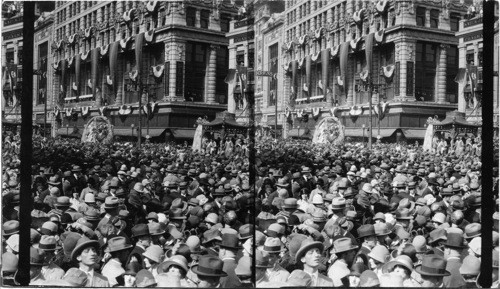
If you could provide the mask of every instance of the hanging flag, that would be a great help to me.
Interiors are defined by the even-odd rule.
[[[347,95],[348,87],[347,66],[349,48],[349,44],[350,45],[348,41],[341,43],[340,52],[340,74],[338,81],[340,82],[339,85],[343,87],[345,91]]]
[[[468,76],[467,73],[467,69],[465,68],[459,68],[458,72],[454,80],[457,84],[458,83],[461,88],[464,88],[467,83]]]
[[[225,77],[224,82],[230,85],[234,85],[234,84],[236,80],[236,69],[229,69],[226,78]]]
[[[137,66],[137,70],[139,78],[139,84],[141,84],[142,75],[142,64],[143,56],[144,36],[144,32],[140,32],[142,33],[137,34],[135,40],[135,53]]]
[[[370,85],[371,84],[372,74],[373,46],[374,38],[374,34],[373,32],[369,34],[368,34],[365,41],[365,53],[367,69],[367,81]]]
[[[247,88],[247,67],[242,66],[238,65],[236,69],[237,69],[238,80],[241,88],[242,92],[246,92]]]
[[[80,86],[80,75],[81,59],[79,54],[78,54],[76,55],[75,56],[75,80],[74,85],[75,83],[76,89],[75,89],[78,93],[78,89]]]
[[[109,61],[110,73],[109,78],[107,82],[110,85],[114,86],[115,82],[116,65],[117,61],[118,51],[120,46],[120,42],[119,41],[115,41],[115,42],[111,44],[109,55]],[[115,92],[114,89],[113,92]]]

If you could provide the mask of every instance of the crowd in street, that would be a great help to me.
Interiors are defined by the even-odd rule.
[[[144,143],[140,149],[135,144],[118,142],[108,145],[87,144],[71,139],[46,139],[35,135],[33,143],[32,190],[33,203],[30,245],[30,285],[84,287],[251,287],[253,219],[252,213],[254,198],[249,182],[249,162],[244,149],[226,149],[194,153],[186,145]],[[19,263],[19,230],[20,185],[19,180],[19,135],[5,134],[2,140],[2,235],[3,239],[2,262],[2,278],[4,286],[18,285],[20,281],[17,274]]]
[[[436,141],[433,150],[425,150],[417,144],[394,143],[390,144],[375,143],[371,152],[364,143],[347,143],[343,146],[312,145],[310,141],[295,140],[277,141],[270,139],[262,140],[256,147],[256,161],[258,178],[256,182],[257,203],[256,238],[256,288],[292,286],[305,287],[412,287],[477,288],[481,263],[481,202],[482,198],[480,148],[479,139],[464,138],[457,141]],[[493,242],[492,248],[493,288],[498,288],[498,239],[498,167],[494,165],[494,191],[483,195],[497,205],[493,217],[494,229],[483,234],[492,234]],[[498,147],[491,154],[494,164],[498,164]]]
[[[279,140],[263,137],[256,143],[256,158],[250,162],[245,138],[229,147],[230,139],[225,139],[225,144],[212,149],[207,141],[200,153],[184,145],[144,143],[140,149],[133,143],[117,142],[102,147],[68,139],[46,139],[35,135],[33,142],[32,193],[33,203],[30,245],[30,285],[81,287],[261,287],[430,287],[463,288],[478,287],[481,261],[481,167],[479,142],[467,140],[475,149],[457,148],[457,142],[446,143],[425,152],[420,145],[375,143],[371,151],[363,143],[347,142],[341,146],[320,145],[301,140]],[[10,134],[2,138],[2,278],[4,287],[19,285],[18,268],[19,240],[19,136]],[[496,203],[493,232],[483,232],[493,237],[493,287],[498,287],[498,185],[485,196]],[[255,170],[256,184],[250,184],[249,170]],[[498,184],[498,167],[494,167],[494,184]],[[498,164],[498,147],[491,156]]]

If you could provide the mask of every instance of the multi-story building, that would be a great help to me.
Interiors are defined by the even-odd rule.
[[[445,118],[446,112],[457,109],[458,95],[458,86],[454,79],[458,70],[458,41],[454,34],[459,28],[459,22],[467,12],[467,5],[462,1],[390,1],[386,0],[372,1],[318,1],[299,0],[286,2],[284,31],[285,37],[281,46],[286,52],[284,59],[284,95],[288,108],[286,114],[290,116],[284,123],[286,136],[312,137],[315,125],[324,116],[337,115],[346,128],[345,136],[360,137],[368,133],[365,129],[369,124],[369,97],[374,105],[381,103],[379,114],[373,113],[373,137],[408,139],[423,139],[426,120],[431,117]],[[374,89],[369,89],[370,78]],[[367,56],[373,60],[367,62]]]
[[[246,3],[242,5],[237,17],[230,23],[230,29],[226,36],[229,42],[229,69],[236,69],[241,68],[236,75],[233,82],[229,82],[228,89],[229,93],[228,106],[228,112],[231,116],[234,114],[237,121],[243,123],[249,123],[249,109],[244,89],[241,86],[239,74],[245,74],[247,89],[251,89],[254,85],[254,75],[253,71],[254,65],[255,47],[254,16],[253,3],[250,1],[245,1]]]
[[[229,57],[225,33],[229,31],[229,22],[238,10],[228,1],[191,1],[61,1],[56,3],[53,50],[55,59],[50,63],[55,70],[53,85],[55,102],[59,104],[59,134],[74,133],[74,128],[81,130],[90,117],[104,114],[114,126],[114,134],[120,136],[138,136],[139,112],[142,108],[142,137],[180,139],[194,136],[194,126],[198,117],[214,118],[216,113],[225,110],[227,106],[227,85],[224,81],[227,71]]]
[[[2,35],[2,103],[3,119],[20,123],[21,119],[20,106],[20,98],[23,92],[22,66],[23,62],[23,1],[4,1],[2,4],[2,18],[3,22]],[[48,49],[48,44],[52,35],[51,31],[53,20],[50,13],[54,8],[54,1],[42,1],[35,4],[35,15],[37,19],[35,22],[35,35],[34,68],[37,72],[34,78],[35,83],[33,94],[34,106],[33,123],[37,125],[44,125],[45,121],[44,114],[44,100],[47,93],[46,89],[51,79],[50,74],[46,79],[47,73]],[[43,95],[38,92],[44,90]]]
[[[463,83],[459,86],[458,95],[459,93],[458,110],[460,112],[465,113],[467,120],[471,122],[481,122],[482,105],[483,61],[483,22],[482,3],[479,2],[474,5],[470,6],[468,17],[460,21],[460,28],[456,35],[459,40],[459,68],[465,71]],[[495,126],[498,127],[499,98],[498,89],[498,74],[492,78],[494,83],[493,90],[493,101]],[[496,2],[496,13],[494,43],[494,71],[498,72],[498,2]]]
[[[43,128],[44,136],[50,136],[55,120],[53,110],[54,112],[54,106],[53,99],[47,96],[53,95],[53,87],[50,85],[54,76],[53,68],[49,63],[51,58],[50,51],[50,46],[53,40],[53,28],[54,20],[53,9],[49,12],[42,12],[34,24],[34,51],[33,59],[35,72],[33,78],[33,119]]]
[[[2,34],[2,93],[3,97],[2,101],[3,119],[7,120],[20,122],[20,96],[22,93],[22,43],[23,11],[22,2],[10,1],[6,1],[2,3],[2,17],[3,21]]]
[[[285,1],[255,1],[255,23],[254,28],[255,32],[255,57],[256,61],[255,66],[256,73],[255,80],[256,85],[255,102],[256,115],[255,116],[256,124],[265,131],[274,132],[278,135],[282,135],[282,125],[284,117],[283,113],[278,113],[284,111],[285,105],[283,94],[284,90],[283,82],[284,78],[279,76],[283,75],[282,57],[283,57],[282,45],[284,36],[283,30],[285,17],[284,11],[285,5]]]

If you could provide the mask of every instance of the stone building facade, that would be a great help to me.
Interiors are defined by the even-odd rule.
[[[359,137],[365,134],[369,123],[369,98],[371,94],[373,106],[373,137],[408,139],[423,139],[426,121],[430,117],[444,118],[447,111],[457,109],[458,87],[454,81],[458,68],[458,40],[455,36],[460,21],[466,13],[467,6],[465,2],[428,0],[416,1],[391,1],[387,0],[373,1],[316,1],[298,0],[285,2],[284,38],[280,48],[284,53],[283,62],[284,94],[288,118],[284,123],[286,136],[312,137],[315,124],[324,116],[337,115],[346,128],[346,136]],[[368,45],[372,60],[368,67],[366,58]],[[374,88],[370,94],[368,75]],[[375,114],[375,105],[380,104],[379,114]],[[372,32],[374,37],[367,41]]]
[[[478,2],[475,6],[471,6],[471,10],[475,11],[474,14],[460,21],[460,28],[456,35],[459,41],[459,66],[462,70],[468,68],[465,85],[459,85],[459,93],[458,110],[466,115],[468,121],[481,123],[482,103],[483,95],[482,91],[483,75],[482,67],[483,65],[483,26],[482,3]],[[494,70],[496,73],[493,77],[493,97],[494,117],[495,127],[498,127],[499,98],[498,87],[498,49],[499,45],[498,38],[498,2],[496,2],[496,14],[494,42]],[[470,75],[474,74],[476,81],[472,83]]]
[[[193,138],[195,121],[200,117],[212,120],[217,112],[225,110],[227,105],[227,86],[224,82],[227,70],[229,58],[225,33],[229,31],[229,22],[236,12],[235,5],[225,1],[216,2],[199,0],[186,1],[75,1],[57,2],[55,11],[54,40],[51,46],[55,75],[52,87],[54,100],[58,105],[59,134],[74,133],[81,130],[91,116],[106,115],[115,128],[115,136],[138,136],[139,112],[142,108],[142,137],[174,140]]]

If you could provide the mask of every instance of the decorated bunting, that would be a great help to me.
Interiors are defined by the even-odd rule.
[[[111,86],[113,85],[113,81],[110,75],[106,75],[106,84]]]
[[[137,81],[138,71],[136,70],[132,70],[134,71],[129,72],[129,76],[132,81],[135,82]]]
[[[350,42],[350,46],[354,51],[358,50],[358,47],[361,42],[362,38],[363,37],[359,37],[355,39],[352,39]]]
[[[302,69],[305,62],[305,58],[306,57],[302,58],[298,61],[298,69]]]
[[[330,48],[330,53],[332,58],[337,57],[338,55],[339,50],[340,46],[341,45],[337,45],[334,47]]]
[[[109,44],[103,47],[101,47],[100,52],[101,56],[103,56],[107,54],[109,50]]]
[[[314,62],[316,62],[318,59],[321,52],[322,51],[320,51],[316,53],[311,55],[311,60]]]
[[[328,80],[329,78],[328,73],[329,73],[328,69],[329,59],[329,55],[330,53],[328,49],[324,49],[321,53],[322,79],[320,80],[319,81],[318,85],[322,91],[322,92],[325,97],[327,93],[326,91],[326,87],[328,87]]]
[[[71,44],[75,43],[75,41],[77,36],[76,32],[75,34],[69,36],[68,39],[68,43]]]
[[[88,87],[92,89],[92,79],[88,79],[87,84]]]
[[[93,31],[93,27],[88,27],[90,28],[86,28],[84,31],[84,38],[87,39],[91,37]]]
[[[336,106],[332,108],[330,108],[330,114],[334,117],[338,117],[337,115],[338,111],[338,107]]]
[[[352,17],[355,23],[359,25],[359,24],[363,22],[364,15],[365,10],[363,7],[362,9],[353,13]]]
[[[73,81],[72,86],[72,90],[76,92],[78,91],[78,87],[75,81],[74,83]]]
[[[305,35],[304,35],[300,37],[299,38],[299,43],[302,47],[306,42],[306,40],[308,36],[307,34]]]
[[[85,106],[81,108],[81,113],[83,117],[85,117],[89,115],[90,115],[90,106]]]
[[[348,86],[347,79],[348,81],[347,74],[347,66],[349,47],[349,42],[345,42],[341,44],[340,53],[340,76],[337,76],[337,84],[341,87],[346,91],[348,90]]]
[[[388,2],[388,0],[379,0],[376,5],[376,10],[379,14],[383,14],[386,10]]]
[[[135,9],[134,10],[133,8],[129,10],[124,12],[123,15],[123,19],[126,23],[130,22],[133,18],[134,17],[134,13]]]
[[[158,4],[159,1],[153,0],[149,0],[151,1],[147,1],[146,6],[146,10],[150,13],[155,12],[156,8],[157,10]]]
[[[362,72],[358,75],[360,75],[360,79],[366,84],[368,80],[369,72],[370,71],[366,70]]]
[[[121,115],[127,115],[132,113],[132,107],[127,105],[122,105],[119,110],[118,113]]]
[[[90,54],[90,49],[89,51],[83,52],[81,55],[81,60],[86,61],[88,57]]]
[[[162,65],[152,66],[153,74],[155,78],[160,78],[163,74],[163,73],[165,66],[163,63]]]
[[[97,82],[98,74],[98,68],[99,62],[100,48],[98,47],[92,50],[91,68],[91,72],[92,86],[91,85],[92,90],[92,94],[97,100],[97,96],[98,80]]]
[[[71,117],[73,113],[73,108],[66,108],[64,109],[65,113],[66,118],[67,117]]]
[[[319,118],[320,114],[320,108],[318,107],[314,108],[312,108],[312,114],[313,118],[315,121]]]
[[[383,73],[384,77],[388,80],[392,80],[393,74],[394,74],[395,66],[396,65],[390,65],[386,66],[383,66]]]
[[[363,108],[360,106],[355,105],[353,106],[352,106],[349,112],[350,115],[353,116],[358,116],[362,114]]]
[[[109,61],[110,75],[107,76],[107,84],[110,85],[114,85],[115,79],[116,66],[118,53],[120,43],[119,41],[115,41],[115,42],[111,44],[109,55]]]
[[[374,37],[376,42],[378,43],[382,43],[383,39],[384,39],[385,29],[383,29],[379,30],[379,31],[375,33]]]
[[[106,106],[102,106],[104,107],[100,107],[98,108],[101,116],[104,116],[106,112],[107,108]]]
[[[122,49],[125,50],[127,49],[127,44],[128,46],[129,42],[132,38],[133,37],[126,37],[128,38],[121,39],[120,42],[119,42]]]
[[[321,38],[322,34],[325,29],[324,27],[321,27],[315,30],[315,39],[318,40]]]
[[[73,62],[75,58],[75,56],[71,57],[70,57],[68,61],[68,67],[72,67],[73,66]]]
[[[147,31],[144,36],[147,43],[151,43],[153,40],[155,33],[155,29],[154,29]]]
[[[365,42],[365,48],[366,70],[366,75],[362,73],[361,78],[365,84],[371,83],[372,82],[368,79],[372,77],[372,73],[373,53],[373,45],[374,33],[371,33],[367,35]]]

